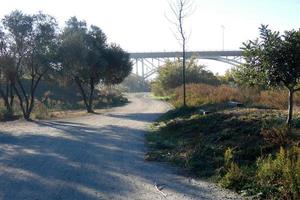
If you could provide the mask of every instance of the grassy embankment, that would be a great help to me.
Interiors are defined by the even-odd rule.
[[[223,187],[235,190],[242,194],[264,199],[296,199],[300,197],[300,151],[297,146],[300,140],[300,122],[299,113],[295,113],[294,128],[290,131],[283,125],[286,117],[285,107],[286,93],[281,91],[271,91],[249,95],[251,92],[242,91],[224,86],[189,85],[188,90],[188,96],[189,108],[182,108],[178,107],[181,97],[180,88],[174,92],[170,101],[176,108],[161,116],[152,126],[152,132],[146,137],[150,149],[146,156],[146,160],[167,161],[181,167],[187,172],[195,176],[206,178],[219,183]],[[237,107],[227,102],[231,100],[243,102],[243,107]],[[278,153],[281,146],[288,150],[283,149]],[[298,96],[295,104],[299,103]],[[206,110],[209,114],[202,114]]]

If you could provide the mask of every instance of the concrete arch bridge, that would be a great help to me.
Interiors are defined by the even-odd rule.
[[[182,58],[182,52],[142,52],[138,53],[130,53],[130,57],[134,65],[133,68],[133,73],[146,79],[150,77],[157,72],[160,66],[161,66],[168,60]],[[238,50],[229,51],[190,51],[186,52],[187,59],[194,57],[197,59],[204,59],[213,60],[225,63],[234,66],[240,65],[242,62],[242,51]]]

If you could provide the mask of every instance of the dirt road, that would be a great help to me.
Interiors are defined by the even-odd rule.
[[[101,114],[61,120],[28,122],[19,121],[15,122],[0,123],[0,200],[90,200],[103,199],[108,200],[112,199],[129,200],[152,200],[167,199],[174,200],[197,199],[239,199],[235,194],[221,189],[207,182],[197,181],[178,175],[177,170],[165,164],[144,161],[144,154],[146,150],[144,143],[144,135],[149,124],[169,107],[163,102],[152,100],[145,94],[130,95],[130,103],[123,107],[108,110]],[[155,184],[164,187],[161,192],[155,188]]]

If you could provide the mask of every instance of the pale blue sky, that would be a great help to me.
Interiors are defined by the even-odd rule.
[[[172,34],[173,27],[164,16],[170,12],[167,0],[59,0],[1,0],[0,15],[1,19],[6,14],[15,9],[19,9],[27,13],[34,13],[40,10],[56,17],[61,25],[70,17],[75,15],[80,19],[85,19],[88,24],[94,24],[102,28],[108,37],[109,41],[118,43],[125,49],[132,52],[180,50],[180,46]],[[195,4],[197,8],[193,15],[186,19],[186,30],[191,33],[188,45],[188,50],[218,50],[222,49],[222,30],[221,25],[225,25],[225,49],[238,49],[245,40],[257,38],[260,24],[269,24],[272,29],[281,31],[291,29],[300,29],[300,0],[195,0]],[[219,72],[225,71],[222,67]]]

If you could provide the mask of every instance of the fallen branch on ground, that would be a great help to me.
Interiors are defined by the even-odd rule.
[[[156,182],[154,185],[155,185],[156,190],[162,194],[166,199],[167,195],[168,194],[166,194],[162,191],[163,187],[161,186],[157,186]]]

